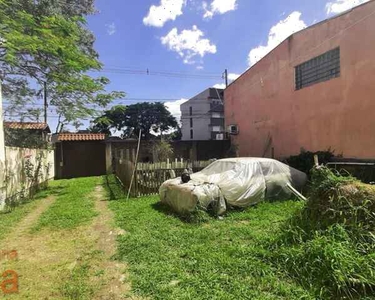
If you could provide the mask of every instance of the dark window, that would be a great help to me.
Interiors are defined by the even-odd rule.
[[[296,90],[298,90],[320,82],[326,81],[340,76],[340,48],[336,48],[297,66],[295,69],[295,76]]]
[[[190,133],[190,138],[193,139],[193,130],[191,128]]]
[[[190,116],[192,116],[192,107],[190,107],[189,111],[190,109]]]
[[[192,129],[193,125],[193,118],[190,118],[190,126]]]

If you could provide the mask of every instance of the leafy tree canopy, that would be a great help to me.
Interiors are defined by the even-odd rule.
[[[54,106],[60,117],[58,126],[60,130],[63,124],[75,122],[80,119],[94,115],[99,107],[104,107],[116,98],[120,98],[125,95],[121,92],[106,92],[105,87],[110,81],[104,77],[94,78],[86,74],[89,70],[99,71],[102,66],[93,47],[94,38],[86,27],[85,14],[94,13],[93,0],[43,0],[39,1],[25,0],[0,0],[0,67],[3,73],[4,79],[3,89],[5,98],[10,100],[17,112],[28,104],[32,104],[42,92],[34,87],[37,86],[43,87],[46,82],[49,103]]]
[[[149,139],[154,135],[151,133],[160,133],[162,134],[171,130],[178,129],[178,124],[175,118],[168,110],[163,103],[158,102],[154,103],[144,102],[142,103],[138,103],[127,106],[116,106],[106,112],[100,117],[94,120],[92,130],[95,132],[100,132],[110,134],[111,130],[122,131],[124,138],[128,138],[134,135],[138,135],[140,129],[142,132],[142,139]]]

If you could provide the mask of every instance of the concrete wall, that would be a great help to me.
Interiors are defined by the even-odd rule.
[[[0,209],[2,209],[5,203],[5,199],[16,197],[16,198],[22,194],[27,197],[31,188],[54,178],[54,151],[35,149],[5,147],[5,170],[2,183],[5,188],[5,192],[0,200]]]
[[[0,78],[0,210],[1,209],[3,201],[1,199],[5,199],[6,195],[5,178],[5,173],[6,175],[5,168],[5,144],[4,139],[3,120],[2,99],[2,83]]]
[[[347,13],[317,24],[290,37],[263,59],[245,73],[225,90],[225,112],[227,125],[234,124],[239,126],[239,135],[233,137],[233,143],[238,146],[239,156],[263,156],[270,157],[273,149],[276,157],[284,157],[300,153],[301,147],[313,151],[323,150],[330,147],[343,156],[357,158],[375,158],[375,113],[375,14],[370,15],[375,9],[375,2],[372,1]],[[340,46],[341,56],[341,73],[340,77],[295,91],[294,67],[319,55]]]
[[[215,141],[211,140],[209,141],[172,141],[171,143],[174,153],[170,159],[173,160],[182,158],[185,160],[207,160],[215,158],[223,158],[228,156],[230,148],[230,140],[222,141]],[[123,141],[116,141],[111,143],[112,155],[115,159],[121,158],[121,152],[122,150],[123,159],[126,155],[126,149],[128,149],[128,153],[130,160],[134,161],[137,147],[137,140],[125,140]],[[147,141],[141,141],[139,156],[139,162],[153,162],[152,146],[153,142]]]

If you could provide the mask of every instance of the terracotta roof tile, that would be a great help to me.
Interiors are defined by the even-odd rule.
[[[106,136],[105,134],[97,133],[62,133],[58,135],[58,141],[100,141],[105,140]]]
[[[6,127],[12,129],[34,130],[46,130],[50,132],[50,130],[48,124],[44,123],[32,122],[4,122],[4,127]]]

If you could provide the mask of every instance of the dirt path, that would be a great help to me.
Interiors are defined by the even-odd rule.
[[[105,200],[103,187],[99,186],[96,188],[95,203],[96,210],[101,214],[95,219],[93,226],[91,228],[94,234],[98,236],[97,241],[97,249],[103,253],[103,258],[97,267],[105,272],[100,279],[100,287],[96,292],[93,299],[101,299],[106,300],[125,299],[124,295],[130,291],[130,285],[126,281],[126,276],[124,273],[126,269],[126,265],[113,260],[113,257],[116,253],[116,239],[118,235],[127,234],[123,230],[114,228],[113,223],[114,217],[112,211],[109,209]],[[98,281],[98,279],[92,278],[93,282]]]
[[[62,275],[67,272],[74,262],[80,260],[83,254],[89,248],[95,245],[94,241],[87,239],[85,235],[85,231],[80,228],[73,231],[54,231],[46,230],[32,234],[30,231],[36,223],[43,212],[47,210],[52,203],[56,200],[53,196],[40,201],[40,205],[22,220],[0,244],[1,251],[9,251],[16,250],[18,255],[16,260],[4,259],[0,261],[0,271],[13,270],[18,274],[19,285],[17,294],[4,295],[5,299],[65,299],[61,295],[60,287],[62,282],[65,278]]]
[[[47,210],[50,205],[55,201],[55,196],[50,196],[41,201],[37,207],[32,211],[23,219],[17,225],[7,236],[0,244],[1,245],[8,245],[18,241],[26,237],[31,237],[28,233],[29,230],[39,218],[43,212]]]
[[[43,212],[55,201],[54,197],[46,198],[14,228],[0,244],[0,252],[16,250],[18,255],[18,260],[0,259],[0,273],[6,270],[14,270],[19,275],[19,290],[18,294],[4,295],[0,291],[0,298],[11,299],[81,299],[80,296],[75,297],[71,289],[77,289],[89,287],[92,291],[88,299],[106,300],[127,299],[126,295],[130,290],[130,286],[127,282],[126,265],[111,259],[116,252],[116,239],[119,234],[126,234],[122,231],[114,229],[112,212],[108,209],[105,193],[103,187],[98,186],[92,195],[98,215],[91,224],[79,227],[73,230],[44,230],[31,234],[30,229],[34,226]],[[83,267],[89,270],[83,277],[75,278],[75,273]]]

